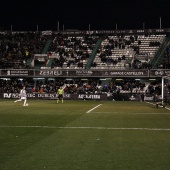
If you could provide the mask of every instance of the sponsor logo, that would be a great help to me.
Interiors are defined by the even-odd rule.
[[[11,74],[9,69],[7,72],[7,75],[10,75]]]
[[[164,32],[164,29],[157,29],[156,32]]]
[[[42,31],[42,35],[52,35],[52,31]]]
[[[107,76],[110,74],[108,72],[104,72],[104,75]]]
[[[137,33],[144,33],[144,30],[137,30]]]
[[[50,75],[58,76],[62,75],[62,71],[48,70],[40,70],[39,75],[45,76]]]
[[[53,99],[57,98],[57,94],[53,93],[49,94],[50,93],[40,93],[40,95],[39,93],[37,97],[40,98],[55,98]],[[65,93],[64,98],[70,98],[70,94],[66,94]]]
[[[8,33],[4,31],[0,31],[0,34],[6,35],[4,34]]]
[[[70,98],[70,94],[64,94],[64,98]]]
[[[11,92],[10,94],[6,93],[4,93],[3,97],[6,98],[11,98]]]
[[[6,71],[5,71],[7,76],[28,76],[29,75],[29,71],[27,70],[8,70]]]
[[[164,71],[155,71],[155,75],[160,76],[162,76],[164,73]]]
[[[114,32],[119,33],[125,33],[125,31],[123,30],[117,31],[117,30]]]
[[[143,74],[145,73],[140,71],[136,72],[133,71],[129,72],[124,71],[126,72],[119,71],[121,72],[110,72],[110,75],[121,75],[132,76],[135,75],[133,76],[145,75]]]
[[[35,96],[36,98],[35,93],[27,93],[27,97],[31,98],[35,98]]]
[[[144,99],[146,101],[153,101],[153,96],[149,97],[145,96]]]
[[[17,93],[4,93],[3,96],[3,98],[19,98],[19,94]],[[27,97],[31,98],[35,98],[35,96],[36,98],[35,93],[27,93]]]
[[[93,71],[80,70],[77,70],[76,73],[76,75],[92,75],[93,73]]]
[[[19,96],[19,94],[17,93],[4,93],[3,96],[5,98],[18,98]]]
[[[84,99],[82,98],[91,99],[100,99],[101,98],[100,95],[78,95],[78,99]]]
[[[131,100],[135,100],[136,98],[132,95],[129,99]]]
[[[56,94],[51,94],[45,93],[41,93],[37,95],[39,96],[37,97],[44,98],[56,98],[57,97]]]

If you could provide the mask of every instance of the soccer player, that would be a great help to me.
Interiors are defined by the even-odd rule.
[[[19,93],[20,99],[13,102],[18,102],[24,100],[24,102],[23,106],[28,106],[27,100],[27,96],[25,88],[25,86],[23,86],[23,87],[20,91],[20,95]]]
[[[64,91],[60,85],[60,88],[59,88],[57,93],[58,95],[57,102],[58,104],[60,98],[62,101],[63,104]]]

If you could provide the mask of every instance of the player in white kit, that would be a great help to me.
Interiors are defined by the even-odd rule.
[[[25,88],[25,86],[23,86],[23,87],[20,91],[20,95],[19,93],[20,99],[15,101],[16,102],[18,102],[24,100],[24,102],[23,106],[28,106],[27,100],[27,96]]]

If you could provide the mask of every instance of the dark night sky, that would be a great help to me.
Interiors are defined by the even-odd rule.
[[[57,30],[57,24],[59,20],[61,30],[64,24],[64,29],[71,29],[88,30],[90,24],[92,30],[112,30],[116,28],[116,22],[118,29],[143,29],[143,23],[145,23],[145,28],[159,28],[160,24],[160,16],[161,18],[161,24],[162,28],[170,28],[170,4],[168,4],[168,1],[162,0],[97,0],[50,0],[46,1],[42,0],[32,0],[20,2],[16,0],[17,1],[4,1],[1,3],[0,18],[0,29],[10,29],[12,24],[13,30],[36,30],[36,26],[38,25],[39,30]]]

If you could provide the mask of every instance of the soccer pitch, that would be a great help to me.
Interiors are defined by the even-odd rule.
[[[65,100],[62,105],[61,100],[57,105],[56,100],[28,100],[29,106],[23,108],[23,102],[14,103],[14,100],[8,99],[4,100],[0,99],[0,106],[0,170],[40,170],[44,169],[49,170],[133,170],[167,170],[170,166],[170,111],[166,108],[156,108],[151,104],[143,102],[129,102],[97,101],[75,101]]]

